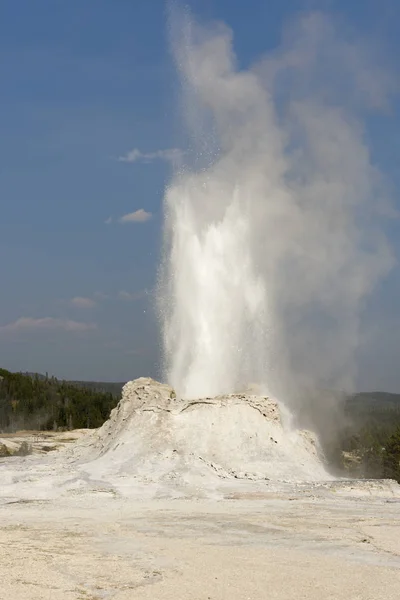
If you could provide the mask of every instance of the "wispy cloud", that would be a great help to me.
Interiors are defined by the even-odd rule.
[[[148,295],[149,293],[148,289],[144,289],[136,292],[128,292],[124,290],[119,291],[118,296],[119,299],[126,301],[135,301],[140,299]]]
[[[114,222],[122,224],[135,223],[143,223],[149,221],[153,217],[152,213],[145,210],[145,209],[141,208],[131,213],[126,214],[118,218],[114,219],[110,216],[109,218],[105,220],[105,224],[109,225]]]
[[[71,303],[74,307],[79,308],[89,309],[94,307],[95,305],[96,307],[96,303],[93,299],[86,297],[82,297],[78,296],[71,299]]]
[[[145,210],[145,209],[141,208],[131,213],[126,214],[119,218],[118,222],[123,224],[132,223],[141,223],[149,221],[153,217],[152,213]]]
[[[12,333],[49,330],[59,330],[69,332],[80,332],[92,330],[97,328],[96,324],[92,323],[80,322],[68,319],[48,317],[37,318],[27,317],[21,317],[15,321],[2,326],[0,326],[0,333]]]
[[[161,160],[172,163],[176,163],[182,160],[183,154],[182,150],[175,148],[154,151],[154,152],[145,153],[141,152],[138,148],[134,148],[125,155],[119,157],[118,159],[120,162],[124,162],[133,163],[139,161],[147,163],[151,162],[155,160]]]

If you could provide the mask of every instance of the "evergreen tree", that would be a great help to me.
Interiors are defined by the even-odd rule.
[[[389,438],[386,443],[383,452],[383,475],[387,478],[394,479],[400,483],[400,426]]]

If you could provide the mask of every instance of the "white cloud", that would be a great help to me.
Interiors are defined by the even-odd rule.
[[[123,224],[130,223],[134,222],[139,223],[145,222],[151,219],[153,215],[142,208],[130,213],[124,215],[118,219],[118,222]]]
[[[96,302],[90,298],[84,297],[79,297],[79,296],[71,299],[71,303],[74,307],[81,308],[92,308],[96,306]]]
[[[92,323],[88,323],[59,318],[47,317],[39,318],[25,317],[21,317],[15,321],[0,327],[0,333],[27,332],[31,331],[54,330],[61,330],[69,332],[81,332],[96,329],[96,325]]]
[[[163,160],[167,162],[175,163],[179,162],[182,158],[183,154],[182,150],[175,148],[153,151],[155,152],[145,153],[141,152],[139,149],[135,148],[127,153],[127,154],[118,158],[119,162],[124,162],[133,163],[139,161],[147,163],[151,162],[154,160]]]

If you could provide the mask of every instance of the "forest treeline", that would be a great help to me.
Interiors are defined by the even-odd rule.
[[[400,482],[400,395],[379,392],[371,393],[357,394],[348,398],[345,404],[345,418],[346,424],[340,432],[340,448],[342,452],[343,465],[347,468],[352,475],[368,478],[391,478]]]
[[[321,402],[318,394],[315,404],[305,407],[304,413],[317,415],[313,425],[319,434],[322,447],[331,466],[338,474],[368,478],[393,478],[400,482],[400,395],[377,392],[343,397],[341,403],[335,398],[331,405],[335,408],[324,414],[321,410]],[[121,397],[122,383],[82,382],[61,381],[47,375],[14,373],[0,368],[0,432],[13,432],[24,429],[47,430],[62,430],[82,428],[95,428],[102,425]],[[326,427],[327,423],[331,425],[330,429]]]
[[[369,478],[391,478],[400,482],[400,395],[380,392],[362,393],[347,396],[334,394],[326,402],[326,395],[322,395],[305,408],[305,412],[314,415],[313,427],[319,434],[319,439],[328,462],[336,475]]]
[[[55,430],[99,427],[109,416],[110,412],[116,405],[120,396],[120,387],[103,392],[100,385],[84,386],[74,382],[59,381],[55,378],[34,374],[12,373],[4,369],[0,369],[0,432],[13,432],[24,429],[47,430]]]

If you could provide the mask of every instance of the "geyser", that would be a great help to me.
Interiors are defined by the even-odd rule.
[[[154,489],[154,483],[161,487],[163,495],[179,490],[179,494],[207,494],[227,486],[236,488],[238,481],[260,483],[283,481],[289,482],[316,481],[333,479],[326,473],[315,436],[310,432],[297,430],[289,433],[284,430],[278,405],[268,398],[250,394],[232,394],[206,399],[189,400],[177,398],[170,386],[144,378],[128,382],[124,387],[121,400],[104,425],[74,449],[75,457],[83,461],[85,470],[97,480],[133,478],[137,488],[144,483]]]
[[[165,255],[160,286],[163,320],[166,380],[185,398],[213,396],[245,389],[251,383],[259,384],[269,396],[291,400],[299,388],[309,386],[351,389],[354,376],[354,356],[359,340],[359,317],[361,305],[380,277],[390,269],[393,260],[380,223],[381,178],[372,163],[364,138],[363,124],[369,109],[378,109],[386,102],[386,74],[373,66],[363,46],[340,36],[328,17],[313,13],[290,27],[280,46],[249,69],[239,69],[233,52],[231,31],[224,25],[198,26],[187,15],[175,14],[172,20],[172,47],[181,79],[182,105],[190,140],[183,164],[176,170],[165,196]]]

